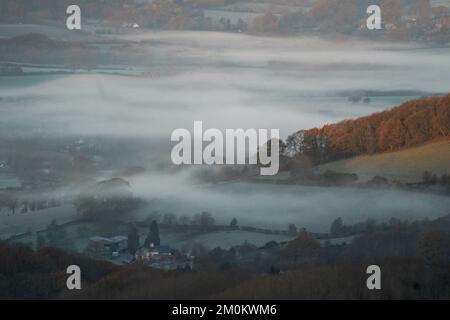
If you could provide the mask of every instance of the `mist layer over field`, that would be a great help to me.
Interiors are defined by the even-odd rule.
[[[386,222],[393,217],[410,220],[427,218],[432,219],[448,214],[450,206],[450,198],[440,196],[391,190],[379,190],[344,188],[332,188],[244,183],[237,182],[218,185],[212,185],[197,187],[180,187],[169,190],[165,189],[164,193],[158,192],[150,186],[140,189],[159,194],[158,200],[153,201],[150,206],[141,211],[136,215],[141,219],[145,219],[149,212],[156,211],[160,213],[175,213],[190,216],[202,211],[211,212],[219,223],[228,224],[235,216],[242,225],[246,225],[278,229],[287,229],[288,224],[292,223],[316,232],[327,232],[333,220],[341,216],[347,224],[360,222],[370,218],[382,222]],[[144,187],[137,182],[136,187]]]
[[[3,134],[39,137],[83,137],[96,136],[133,139],[150,139],[170,148],[170,135],[175,128],[192,129],[194,120],[202,120],[205,128],[279,128],[283,138],[296,131],[373,113],[425,94],[449,92],[450,83],[450,63],[450,49],[424,49],[409,45],[398,45],[342,40],[338,42],[311,38],[268,38],[201,32],[142,32],[122,39],[135,42],[144,57],[137,66],[130,60],[130,68],[137,68],[147,72],[146,76],[138,77],[97,74],[82,74],[66,76],[28,76],[0,78],[0,129]],[[209,211],[221,222],[227,222],[234,216],[244,223],[283,227],[290,223],[320,231],[324,231],[335,217],[341,216],[349,223],[370,217],[384,219],[394,216],[408,218],[444,215],[450,206],[448,198],[389,191],[366,191],[248,184],[234,184],[190,189],[190,174],[151,173],[130,180],[135,193],[148,199],[159,199],[148,209],[179,214],[191,214],[201,211]],[[347,98],[361,91],[367,91],[371,99],[370,103],[350,103]],[[141,151],[170,163],[170,154],[160,154],[150,147]],[[140,161],[135,155],[125,153],[120,155],[132,165]],[[153,163],[138,163],[147,168],[153,167]]]
[[[409,96],[389,94],[388,91],[402,90],[441,93],[449,89],[450,75],[441,71],[450,68],[449,49],[416,49],[406,46],[348,41],[333,42],[311,38],[268,38],[196,32],[154,32],[125,37],[129,40],[151,40],[138,45],[148,59],[144,65],[134,66],[148,71],[149,77],[130,77],[87,74],[62,77],[43,76],[31,80],[26,77],[8,77],[0,79],[0,106],[4,112],[1,119],[2,123],[39,127],[54,133],[63,126],[65,134],[94,134],[118,136],[151,136],[166,140],[174,129],[180,127],[191,128],[194,120],[204,120],[205,126],[220,128],[280,128],[283,137],[295,131],[372,113],[414,97],[414,92]],[[370,104],[348,103],[347,98],[358,89],[384,94],[383,97],[373,97]]]

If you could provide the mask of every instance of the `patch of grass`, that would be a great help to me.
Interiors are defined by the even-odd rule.
[[[428,143],[420,146],[399,151],[367,156],[361,156],[329,163],[317,167],[319,172],[323,172],[327,170],[349,173],[356,173],[363,180],[367,180],[377,175],[385,177],[391,180],[397,180],[403,182],[421,182],[424,171],[429,171],[437,175],[450,174],[450,139],[447,140]]]

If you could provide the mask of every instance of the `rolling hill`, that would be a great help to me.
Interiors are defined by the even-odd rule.
[[[371,155],[365,155],[332,162],[317,166],[318,172],[324,172],[327,170],[332,170],[338,172],[357,173],[361,180],[368,180],[377,175],[383,176],[391,180],[397,180],[403,182],[416,182],[421,181],[425,171],[429,171],[439,176],[443,174],[450,174],[450,138],[442,141],[428,143],[415,147],[393,152]]]
[[[335,124],[328,124],[321,128],[314,128],[307,130],[302,130],[290,136],[286,141],[285,153],[292,158],[298,155],[308,156],[313,163],[321,164],[362,155],[371,155],[388,152],[392,152],[418,146],[433,141],[450,138],[450,95],[431,97],[408,101],[397,107],[352,120],[345,120]]]

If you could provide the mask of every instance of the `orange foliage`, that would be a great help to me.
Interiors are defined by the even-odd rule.
[[[321,162],[363,154],[370,154],[393,151],[417,145],[429,141],[450,136],[450,94],[442,97],[435,97],[412,100],[392,109],[354,120],[345,120],[336,124],[327,125],[320,129],[314,128],[306,132],[307,141],[313,141],[322,140],[326,141],[325,150],[317,145],[308,145],[316,161]]]

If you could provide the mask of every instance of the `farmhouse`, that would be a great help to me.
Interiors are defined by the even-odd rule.
[[[156,246],[152,245],[148,248],[142,248],[137,251],[135,255],[135,261],[140,262],[149,267],[165,270],[192,269],[193,263],[191,257],[174,250],[167,246]]]

